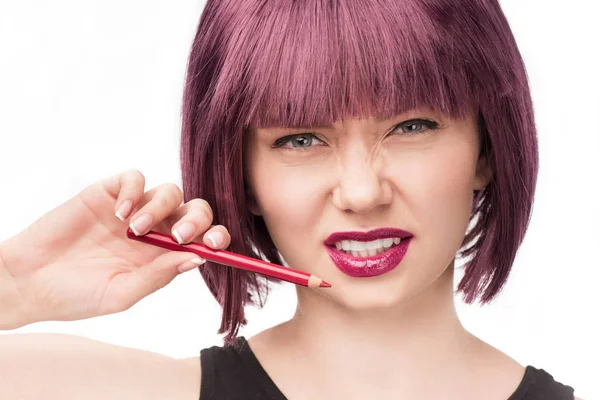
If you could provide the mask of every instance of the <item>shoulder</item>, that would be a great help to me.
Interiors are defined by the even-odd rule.
[[[201,376],[201,366],[200,357],[196,356],[197,357],[192,357],[179,359],[177,360],[183,367],[183,368],[187,369],[188,374],[198,377],[198,380]]]
[[[179,397],[182,398],[194,398],[198,399],[200,396],[201,390],[201,365],[200,356],[195,356],[197,357],[192,357],[180,359],[177,360],[180,364],[186,371],[185,375],[189,377],[187,383],[188,389],[194,393],[194,397],[191,396],[191,394],[187,397]]]

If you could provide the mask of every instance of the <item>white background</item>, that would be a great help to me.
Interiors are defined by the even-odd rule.
[[[0,1],[0,240],[13,236],[44,214],[96,181],[129,168],[139,168],[147,178],[147,190],[165,181],[181,184],[179,161],[180,106],[187,55],[204,2],[196,0],[160,1],[140,0],[66,1]],[[466,306],[456,299],[460,318],[470,331],[523,363],[548,370],[557,380],[575,387],[578,395],[587,399],[600,398],[600,387],[597,382],[599,353],[598,302],[600,205],[599,199],[600,149],[600,44],[599,10],[595,1],[503,0],[502,5],[515,34],[528,69],[539,130],[541,165],[534,213],[529,230],[504,293],[492,306]],[[11,332],[57,332],[81,335],[101,341],[158,352],[178,358],[198,355],[201,348],[222,343],[217,333],[221,311],[196,270],[177,277],[171,284],[122,313],[74,322],[41,322]],[[275,288],[264,310],[248,308],[249,325],[241,332],[248,337],[293,316],[296,292],[290,283]]]

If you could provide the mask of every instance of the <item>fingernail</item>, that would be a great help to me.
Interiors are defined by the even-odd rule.
[[[185,262],[178,267],[178,272],[181,273],[188,271],[205,263],[206,260],[201,258],[196,257]]]
[[[150,227],[152,223],[152,216],[149,214],[143,214],[138,217],[130,224],[130,228],[132,229],[137,236],[139,236],[146,233],[146,232]]]
[[[189,222],[186,222],[181,225],[177,228],[173,230],[172,234],[177,240],[179,244],[183,244],[182,243],[187,241],[191,238],[195,231],[195,228],[193,224]]]
[[[224,238],[222,233],[220,232],[212,232],[207,235],[207,236],[210,241],[215,248],[219,247],[223,242]]]
[[[123,221],[128,217],[132,207],[132,200],[125,200],[127,201],[123,202],[115,214],[121,221]]]

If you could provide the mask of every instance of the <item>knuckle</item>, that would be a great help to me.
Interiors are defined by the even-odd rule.
[[[211,225],[214,219],[214,215],[211,207],[207,205],[208,206],[202,207],[202,212],[206,215],[207,221]]]
[[[183,193],[180,187],[174,183],[165,183],[165,188],[171,197],[170,197],[176,204],[178,206],[182,203],[183,197]]]
[[[210,224],[212,222],[213,218],[213,213],[212,209],[207,201],[203,199],[199,198],[196,198],[190,201],[190,205],[193,209],[197,209],[200,214],[204,216],[208,221],[206,221]]]
[[[128,178],[133,180],[145,182],[145,178],[143,174],[139,169],[133,168],[126,171],[125,171],[124,175]]]
[[[183,193],[182,190],[177,184],[173,183],[168,183],[166,184],[169,189],[179,197],[183,197]]]
[[[167,183],[160,185],[157,191],[157,201],[161,207],[168,207],[172,205],[176,207],[180,205],[182,200],[183,194],[180,188],[176,184],[170,183]]]
[[[167,208],[170,202],[166,196],[157,196],[156,201],[161,209],[166,208]]]
[[[204,225],[206,225],[206,228],[208,228],[212,222],[212,218],[213,218],[212,212],[210,208],[202,207],[198,210]]]
[[[195,198],[191,200],[190,199],[189,203],[191,206],[191,207],[199,209],[204,208],[211,210],[211,208],[207,201],[203,199],[199,198]]]

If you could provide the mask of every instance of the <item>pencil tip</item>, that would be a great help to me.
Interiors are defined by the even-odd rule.
[[[310,275],[307,286],[312,288],[319,287],[331,287],[331,285],[323,280],[313,275]]]

